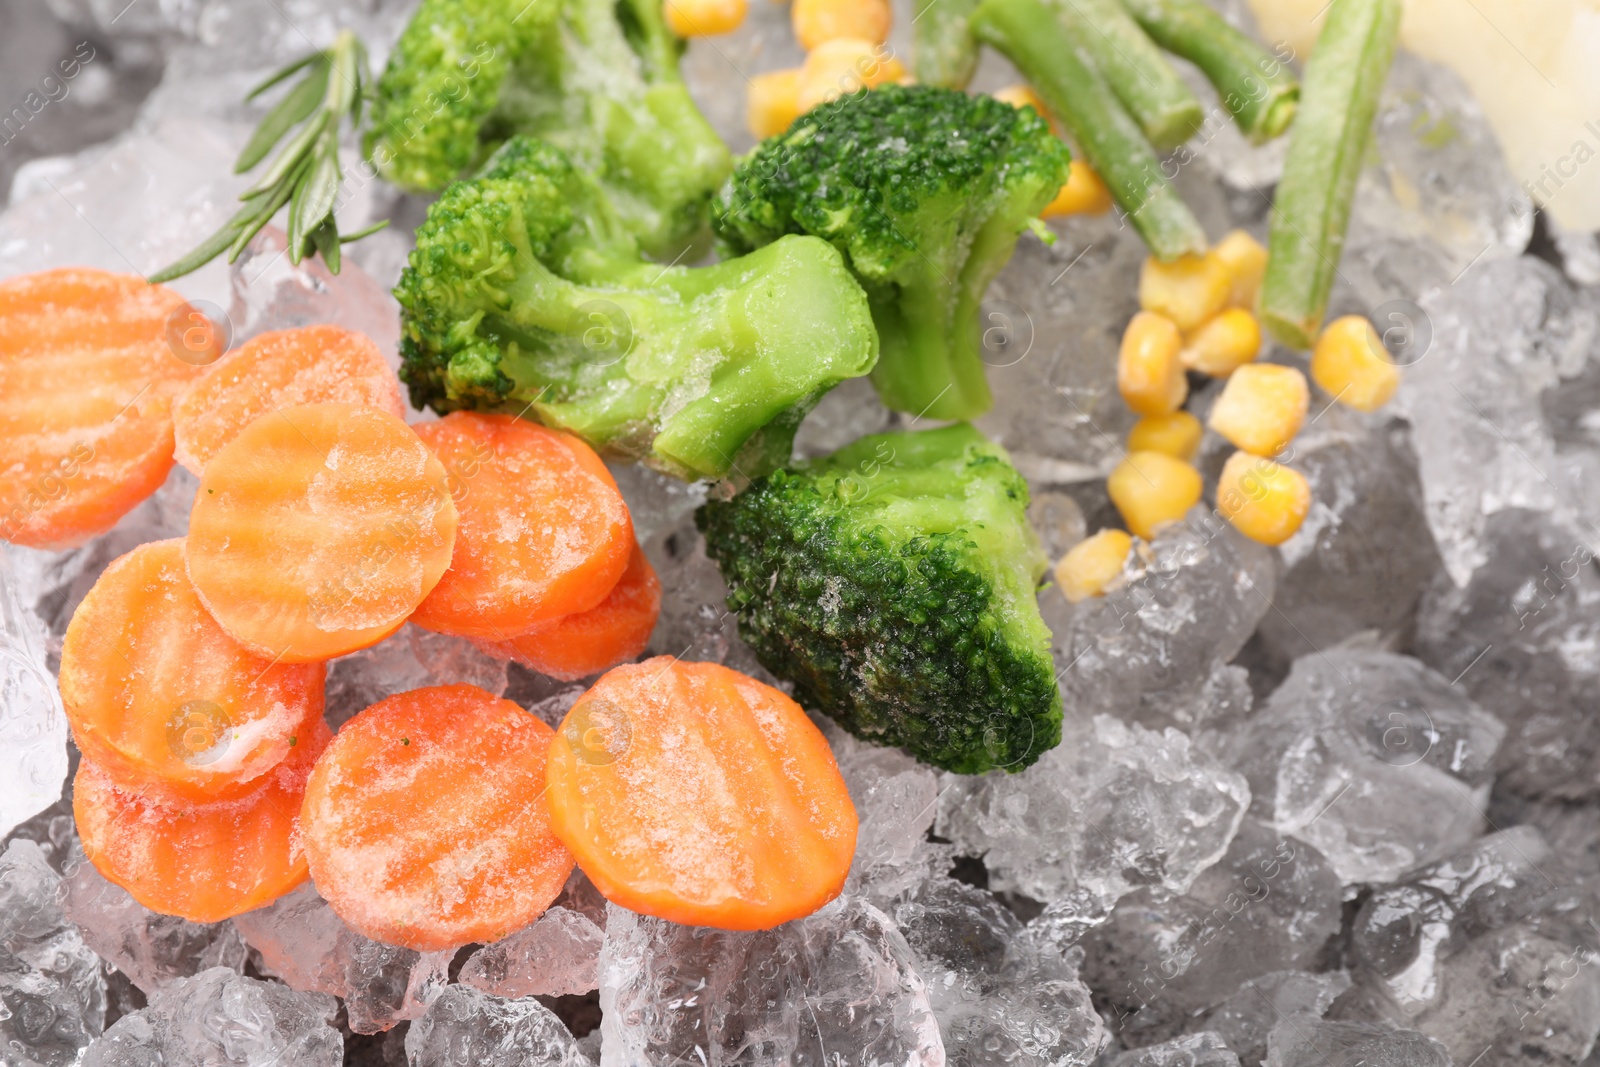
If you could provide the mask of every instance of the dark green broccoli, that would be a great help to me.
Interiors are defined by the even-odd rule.
[[[744,257],[707,267],[666,267],[646,261],[600,185],[552,146],[521,136],[506,143],[476,179],[453,183],[430,208],[395,293],[402,307],[402,372],[415,404],[444,412],[468,407],[534,414],[541,422],[576,433],[596,446],[686,478],[754,477],[788,461],[794,430],[818,397],[841,380],[868,373],[876,357],[876,340],[866,299],[835,249],[814,237],[791,237]]]
[[[696,517],[729,588],[728,605],[739,617],[740,632],[765,667],[796,686],[797,699],[832,716],[859,738],[903,747],[924,761],[959,773],[1023,769],[1060,741],[1062,705],[1054,674],[1050,634],[1040,616],[1034,595],[1047,561],[1025,516],[1028,489],[1002,449],[965,424],[929,431],[892,433],[864,438],[827,458],[771,474],[727,502],[708,502]]]
[[[671,256],[705,227],[705,208],[732,165],[729,152],[692,101],[677,67],[683,43],[664,25],[660,0],[424,0],[397,43],[377,87],[366,148],[385,177],[411,190],[434,191],[478,167],[497,145],[516,133],[536,136],[563,149],[575,164],[599,175],[620,215],[650,254]]]
[[[940,419],[972,419],[992,406],[983,360],[979,308],[990,282],[1009,260],[1020,232],[1030,227],[1067,178],[1069,154],[1038,113],[982,96],[926,86],[890,86],[851,94],[802,116],[784,133],[766,141],[741,162],[713,208],[713,225],[720,239],[733,251],[748,251],[795,232],[828,239],[844,253],[869,295],[883,353],[872,378],[885,404],[895,409]]]

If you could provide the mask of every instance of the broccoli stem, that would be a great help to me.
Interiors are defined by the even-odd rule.
[[[964,90],[972,78],[978,60],[978,43],[971,30],[968,20],[979,0],[916,0],[916,12],[912,22],[914,73],[919,83]]]
[[[1117,0],[1054,0],[1061,23],[1083,48],[1129,114],[1136,120],[1153,147],[1166,152],[1182,144],[1199,129],[1204,119],[1203,108],[1144,29]]]
[[[976,304],[942,284],[903,287],[892,299],[871,299],[872,313],[880,333],[880,357],[870,376],[884,404],[891,409],[937,420],[969,419],[990,410],[993,403],[980,354],[980,335]],[[958,301],[952,314],[952,299]]]
[[[1262,321],[1273,336],[1288,346],[1309,348],[1321,326],[1342,251],[1354,195],[1379,99],[1395,50],[1401,15],[1401,0],[1334,0],[1306,68],[1298,118],[1290,135],[1283,176],[1276,191],[1269,227],[1269,259],[1261,296]]]
[[[1044,0],[983,0],[973,17],[974,33],[1010,58],[1073,137],[1156,258],[1169,261],[1187,253],[1203,253],[1208,245],[1203,228],[1162,174],[1160,159],[1133,119],[1118,105],[1105,81]]]
[[[1285,62],[1229,23],[1203,0],[1120,0],[1159,46],[1195,64],[1213,85],[1241,131],[1254,143],[1261,143],[1283,134],[1296,113],[1300,88]]]

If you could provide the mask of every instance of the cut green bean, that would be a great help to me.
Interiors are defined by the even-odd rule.
[[[1263,324],[1281,343],[1302,349],[1311,346],[1320,328],[1344,244],[1352,202],[1382,90],[1394,54],[1401,15],[1401,0],[1334,0],[1306,68],[1299,113],[1290,132],[1283,176],[1276,191],[1269,227],[1269,259],[1260,298]]]
[[[1157,259],[1170,260],[1187,253],[1203,253],[1207,246],[1204,230],[1163,174],[1161,161],[1135,121],[1122,109],[1086,52],[1067,35],[1055,8],[1045,0],[984,0],[973,14],[972,27],[978,38],[1007,55],[1070,134]]]
[[[1164,49],[1194,63],[1207,77],[1243,134],[1257,144],[1281,135],[1287,129],[1296,112],[1301,87],[1283,59],[1269,51],[1251,37],[1231,25],[1204,0],[1120,0],[1151,38]]]
[[[919,83],[955,89],[965,89],[973,76],[978,60],[978,43],[970,29],[969,19],[979,0],[916,0],[912,25],[913,43],[913,71]]]
[[[1050,0],[1069,36],[1078,41],[1126,111],[1134,118],[1152,145],[1161,152],[1170,151],[1188,140],[1201,126],[1205,117],[1202,106],[1157,46],[1118,0]]]

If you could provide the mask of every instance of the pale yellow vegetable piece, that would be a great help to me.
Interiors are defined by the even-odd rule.
[[[1080,214],[1100,215],[1105,213],[1112,208],[1112,198],[1102,179],[1086,161],[1074,158],[1070,163],[1069,180],[1062,186],[1054,200],[1042,210],[1041,216],[1046,218]]]
[[[1132,546],[1132,539],[1128,533],[1114,529],[1105,529],[1080,542],[1066,553],[1056,566],[1054,573],[1056,583],[1069,602],[1078,603],[1090,597],[1103,595],[1107,585],[1120,574]]]
[[[1363,316],[1349,315],[1337,319],[1325,326],[1314,347],[1310,367],[1312,376],[1316,383],[1339,402],[1365,412],[1375,411],[1391,399],[1399,384],[1400,374],[1373,325]]]
[[[1119,351],[1117,373],[1119,392],[1130,409],[1141,415],[1158,415],[1171,413],[1181,407],[1187,395],[1187,382],[1180,359],[1181,337],[1175,325],[1168,319],[1150,312],[1138,312],[1130,321],[1124,333]]]
[[[798,99],[802,71],[799,67],[753,75],[750,80],[747,91],[747,126],[752,135],[762,139],[784,132],[800,114]]]
[[[1262,333],[1259,322],[1251,312],[1238,307],[1229,307],[1202,325],[1187,338],[1180,355],[1184,367],[1215,377],[1227,377],[1239,367],[1256,359],[1261,349]]]
[[[1208,422],[1209,427],[1239,448],[1259,456],[1275,456],[1290,442],[1302,426],[1309,407],[1309,387],[1303,374],[1295,368],[1265,363],[1252,363],[1239,367],[1228,379],[1222,393],[1213,405]]]
[[[844,38],[864,39],[879,44],[887,40],[892,23],[892,11],[889,0],[794,0],[791,10],[791,20],[795,35],[803,48],[809,51],[828,41]]]
[[[1266,268],[1268,256],[1268,250],[1245,230],[1233,230],[1213,248],[1212,254],[1226,266],[1231,276],[1229,306],[1253,310]]]
[[[1160,452],[1141,451],[1130,453],[1113,471],[1107,481],[1108,494],[1129,528],[1136,535],[1150,540],[1159,525],[1180,519],[1200,500],[1202,489],[1201,475],[1190,464]]]
[[[1043,102],[1029,84],[1019,83],[1002,88],[991,95],[996,99],[1018,108],[1031,105],[1041,116],[1054,123],[1053,117]]]
[[[663,11],[666,23],[673,33],[683,38],[714,36],[733,32],[744,22],[748,9],[748,0],[664,0]]]
[[[809,53],[802,68],[798,97],[798,106],[802,114],[819,104],[856,91],[904,79],[907,72],[899,59],[877,42],[858,38],[837,38],[823,43]]]
[[[1185,461],[1191,461],[1198,451],[1203,434],[1203,428],[1198,418],[1189,412],[1180,410],[1169,414],[1144,416],[1133,426],[1126,443],[1130,451],[1151,451],[1163,453]]]
[[[1227,305],[1232,289],[1233,276],[1224,262],[1213,252],[1204,255],[1186,254],[1164,263],[1151,257],[1144,262],[1139,283],[1139,298],[1142,309],[1163,315],[1174,322],[1182,332],[1192,331],[1213,317]]]
[[[1298,471],[1263,457],[1237,450],[1225,463],[1218,482],[1217,501],[1219,512],[1248,538],[1267,545],[1278,545],[1289,539],[1300,527],[1310,508],[1311,493],[1307,480]]]

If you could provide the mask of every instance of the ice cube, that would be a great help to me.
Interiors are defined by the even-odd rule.
[[[947,1063],[954,1067],[984,1067],[1001,1064],[1023,1067],[1071,1067],[1093,1063],[1107,1042],[1106,1030],[1090,1002],[1089,990],[1077,976],[1081,950],[1059,954],[1035,941],[1030,931],[990,893],[942,876],[924,882],[895,906],[894,915],[916,957],[916,966],[927,985],[929,1000],[943,1035]]]
[[[125,889],[106,880],[89,862],[80,862],[65,881],[64,909],[91,949],[126,975],[143,992],[151,995],[175,981],[218,966],[242,973],[248,953],[244,941],[231,923],[197,924],[178,917],[155,913],[137,902]]]
[[[1169,1041],[1122,1053],[1111,1060],[1108,1067],[1239,1067],[1241,1060],[1227,1045],[1221,1035],[1211,1031],[1202,1031],[1175,1038]]]
[[[498,997],[514,999],[538,995],[555,996],[585,993],[599,986],[599,955],[605,931],[582,913],[554,905],[532,924],[473,953],[464,963],[457,980]]]
[[[13,840],[0,857],[0,1005],[0,1058],[10,1067],[69,1067],[81,1061],[83,1050],[100,1034],[105,1022],[106,990],[99,960],[61,909],[61,878],[49,865],[40,849],[31,841]]]
[[[0,840],[21,824],[52,805],[60,797],[68,769],[67,724],[55,680],[46,660],[47,636],[41,619],[22,603],[7,551],[0,549],[0,779],[8,783],[0,795]]]
[[[1322,1020],[1306,1015],[1291,1015],[1283,1018],[1270,1032],[1265,1067],[1451,1067],[1451,1058],[1442,1045],[1417,1031],[1374,1024]]]
[[[1218,1005],[1244,982],[1280,970],[1308,969],[1317,966],[1328,943],[1341,929],[1341,883],[1321,854],[1304,842],[1285,837],[1252,819],[1245,819],[1223,859],[1199,875],[1187,893],[1173,896],[1143,888],[1121,899],[1105,923],[1088,931],[1080,942],[1086,954],[1085,977],[1125,1045],[1140,1046],[1168,1039],[1182,1031],[1190,1019]]]
[[[688,660],[719,662],[749,672],[761,672],[752,652],[737,635],[737,617],[726,607],[726,585],[717,566],[705,553],[704,540],[687,513],[672,526],[664,528],[642,545],[663,583],[660,616],[647,648],[647,655],[669,655]]]
[[[393,1027],[398,1021],[419,1018],[447,984],[452,951],[425,953],[373,941],[347,927],[309,883],[265,907],[236,917],[232,920],[247,944],[259,954],[266,970],[299,991],[333,994],[343,999],[352,1031],[372,1034]]]
[[[411,642],[413,655],[429,674],[431,685],[442,685],[463,683],[474,685],[496,696],[504,696],[508,682],[507,662],[487,654],[467,639],[434,632],[408,625],[405,630]]]
[[[827,719],[819,724],[829,741],[850,793],[860,823],[849,885],[882,905],[928,876],[932,866],[948,859],[947,850],[928,842],[927,834],[934,821],[939,782],[936,773],[901,751],[863,743]]]
[[[1104,914],[1119,898],[1143,885],[1178,893],[1187,892],[1197,876],[1224,855],[1251,801],[1245,779],[1192,747],[1189,739],[1174,728],[1158,733],[1102,715],[1089,722],[1068,718],[1061,743],[1024,772],[973,777],[945,776],[938,809],[937,831],[971,855],[982,855],[996,890],[1015,890],[1041,901],[1071,900],[1077,890]]]
[[[454,985],[445,990],[422,1017],[411,1025],[405,1037],[406,1060],[414,1067],[593,1067],[573,1036],[551,1010],[532,997],[511,1000],[465,985]]]
[[[343,1061],[343,1039],[331,1025],[337,1007],[332,997],[295,991],[280,983],[256,980],[219,966],[175,981],[152,997],[148,1006],[116,1021],[88,1050],[83,1067],[261,1067],[274,1063],[299,1067],[340,1067]]]
[[[601,958],[602,1058],[603,1067],[630,1067],[645,1063],[792,1065],[856,1064],[862,1067],[936,1067],[946,1062],[943,1044],[906,942],[887,915],[858,898],[843,897],[806,918],[766,931],[740,932],[681,926],[611,906]]]
[[[1266,974],[1248,981],[1201,1021],[1203,1028],[1218,1033],[1237,1054],[1242,1064],[1259,1065],[1266,1058],[1268,1037],[1273,1027],[1280,1019],[1293,1013],[1306,1013],[1312,1018],[1321,1018],[1339,995],[1351,986],[1349,976],[1341,971],[1319,974],[1297,971],[1285,971]]]
[[[866,435],[889,431],[895,423],[895,417],[878,399],[876,391],[867,377],[846,380],[827,393],[802,422],[795,437],[794,450],[798,457],[808,459],[830,454]]]
[[[329,663],[325,691],[325,709],[329,725],[336,730],[355,715],[388,696],[434,684],[434,677],[420,660],[407,627],[369,648],[338,658]]]
[[[1506,727],[1444,679],[1413,658],[1357,648],[1333,648],[1296,660],[1287,679],[1249,720],[1229,747],[1237,767],[1249,778],[1258,817],[1320,849],[1346,885],[1390,880],[1412,867],[1441,858],[1481,833],[1495,753]]]

